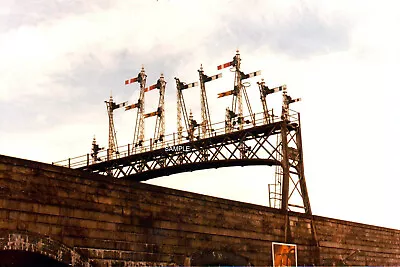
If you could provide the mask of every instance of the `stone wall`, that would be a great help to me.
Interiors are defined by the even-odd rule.
[[[174,265],[230,264],[235,265],[272,265],[272,242],[285,242],[285,221],[290,220],[290,241],[298,245],[298,265],[324,264],[381,265],[400,265],[400,231],[316,216],[311,217],[297,213],[286,214],[275,209],[128,181],[109,178],[51,165],[3,156],[0,156],[0,250],[19,249],[41,253],[65,263],[80,266],[115,266]],[[315,235],[319,243],[315,243]]]

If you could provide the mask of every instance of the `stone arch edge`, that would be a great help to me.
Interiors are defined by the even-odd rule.
[[[54,240],[47,236],[45,236],[35,233],[24,231],[0,231],[0,251],[10,250],[27,251],[41,254],[65,264],[68,266],[79,267],[89,267],[91,266],[88,260],[73,249],[59,242]]]

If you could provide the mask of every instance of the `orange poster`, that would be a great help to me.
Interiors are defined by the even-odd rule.
[[[296,245],[292,244],[276,243],[272,243],[273,267],[274,266],[297,266],[297,249]]]

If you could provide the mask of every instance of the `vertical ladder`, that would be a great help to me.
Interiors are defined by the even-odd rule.
[[[279,209],[281,208],[282,196],[282,186],[283,174],[283,170],[281,166],[276,165],[275,168],[275,179],[274,184],[270,184],[268,185],[269,193],[269,205],[270,207]],[[281,147],[275,152],[275,156],[278,161],[282,160],[282,156],[281,155],[282,151],[282,147]],[[280,138],[281,138],[278,134],[277,139],[277,147],[280,143]]]

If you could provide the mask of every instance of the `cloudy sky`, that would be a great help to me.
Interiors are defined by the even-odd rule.
[[[94,134],[103,147],[107,144],[108,129],[105,103],[111,92],[117,102],[128,101],[135,102],[138,96],[138,85],[124,86],[124,80],[137,75],[143,63],[146,69],[149,84],[153,84],[163,71],[167,81],[166,109],[168,134],[176,130],[175,91],[173,76],[180,77],[182,81],[191,82],[198,80],[197,69],[203,64],[206,74],[218,74],[216,66],[231,60],[236,49],[240,49],[243,72],[262,70],[264,78],[269,86],[287,84],[290,95],[302,98],[302,102],[293,104],[293,108],[301,112],[305,171],[313,214],[400,229],[398,212],[400,177],[397,167],[400,148],[399,104],[400,98],[398,75],[400,68],[399,5],[397,1],[249,1],[192,1],[162,0],[132,1],[84,0],[26,1],[1,0],[0,8],[0,154],[50,163],[58,160],[89,153]],[[268,203],[268,184],[273,182],[273,167],[259,166],[206,170],[155,179],[150,183],[263,205]],[[216,99],[217,93],[232,89],[233,75],[225,70],[224,79],[207,84],[210,106],[215,121],[223,120],[224,109],[231,99]],[[118,141],[121,146],[132,141],[136,113],[130,111],[116,110],[115,115]],[[196,118],[200,116],[197,87],[185,97]],[[146,95],[146,112],[156,110],[158,94],[154,90]],[[249,91],[255,107],[260,107],[255,84],[259,77],[252,79]],[[155,122],[148,119],[146,127],[147,134],[152,131]]]

